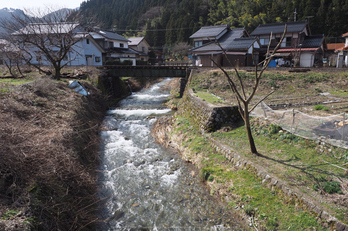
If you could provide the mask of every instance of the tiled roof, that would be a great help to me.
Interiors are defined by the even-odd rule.
[[[32,23],[30,24],[16,32],[13,33],[13,35],[27,34],[66,34],[74,30],[78,27],[79,24],[73,23]]]
[[[323,44],[325,37],[324,35],[315,35],[311,36],[306,36],[303,42],[302,43],[302,48],[317,48],[321,46]]]
[[[275,23],[267,24],[260,24],[250,35],[252,36],[267,35],[271,34],[271,31],[274,34],[278,34],[283,33],[285,28],[285,24],[287,24],[287,32],[290,33],[296,32],[300,32],[304,30],[308,24],[307,22],[303,21],[299,21],[297,22]]]
[[[129,46],[136,45],[137,45],[145,38],[143,37],[132,37],[127,39],[130,41]]]
[[[250,38],[245,38],[241,39],[244,35],[244,28],[233,28],[220,38],[218,41],[221,46],[224,50],[235,49],[247,49],[251,46],[247,48],[246,47],[249,42],[250,44]],[[212,51],[220,51],[221,49],[218,45],[213,42],[211,42],[196,48],[191,49],[191,51],[197,52]],[[252,38],[251,40],[255,41],[255,38]],[[236,41],[234,40],[239,39],[241,40]],[[235,45],[233,44],[236,43]]]
[[[129,40],[118,34],[113,32],[105,31],[99,31],[98,34],[108,39],[115,40],[117,40],[129,42]]]
[[[192,35],[191,34],[190,39],[198,38],[215,37],[219,36],[223,31],[227,29],[227,25],[217,25],[215,26],[208,26],[200,28],[199,30]]]
[[[228,44],[230,45],[226,47],[226,50],[241,50],[239,49],[245,50],[249,49],[256,40],[256,38],[252,37],[247,37],[245,38],[238,38],[234,39],[232,43]]]
[[[332,44],[327,44],[327,50],[335,50],[345,47],[345,43],[330,43]]]
[[[300,48],[281,48],[283,49],[279,49],[275,52],[281,52],[279,53],[286,52],[299,51],[300,49]],[[301,51],[315,51],[319,49],[318,47],[314,48],[302,48],[301,47]],[[271,51],[272,53],[272,50]]]

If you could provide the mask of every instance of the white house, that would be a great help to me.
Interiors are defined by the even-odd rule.
[[[339,48],[335,50],[335,53],[337,53],[337,60],[336,67],[338,68],[342,68],[344,66],[348,67],[348,32],[344,34],[341,36],[345,38],[345,42],[344,47]]]
[[[148,55],[149,50],[150,46],[144,37],[131,37],[127,39],[131,42],[128,45],[130,48],[134,50],[139,52],[138,59],[144,61],[148,61],[149,56]]]
[[[36,65],[52,65],[52,63],[48,60],[53,57],[55,59],[64,56],[61,65],[102,65],[102,55],[104,51],[93,39],[89,34],[82,30],[78,24],[74,23],[40,23],[34,24],[32,23],[12,34],[16,43],[22,49],[26,59],[30,61],[31,64]],[[44,48],[39,48],[40,42],[44,42],[45,44]]]
[[[128,61],[132,62],[133,67],[134,66],[136,65],[136,59],[138,54],[140,53],[128,47],[129,40],[118,34],[113,32],[105,31],[99,31],[97,32],[91,32],[90,34],[93,38],[105,51],[103,58],[103,63],[107,62],[108,61],[114,61],[121,62]]]

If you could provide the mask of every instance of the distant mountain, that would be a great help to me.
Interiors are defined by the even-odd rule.
[[[3,20],[5,20],[10,19],[12,14],[18,15],[22,15],[23,13],[23,11],[19,9],[7,8],[2,8],[4,9],[0,9],[0,21]],[[4,32],[1,27],[0,30],[0,38],[3,38],[3,34]]]

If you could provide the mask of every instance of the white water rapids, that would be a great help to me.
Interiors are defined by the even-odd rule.
[[[108,222],[97,230],[223,230],[238,230],[238,224],[234,223],[228,212],[214,200],[198,177],[192,177],[191,172],[195,171],[193,167],[181,160],[179,154],[164,148],[154,142],[150,134],[151,125],[155,122],[156,118],[171,113],[170,109],[165,108],[163,104],[170,94],[162,90],[164,85],[168,83],[170,79],[165,80],[143,91],[136,93],[121,101],[117,108],[109,111],[104,122],[105,129],[101,133],[102,142],[101,149],[102,164],[99,181],[101,198],[106,198],[104,208],[100,213],[100,218]]]

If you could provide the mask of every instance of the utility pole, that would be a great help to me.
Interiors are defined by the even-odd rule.
[[[296,22],[297,9],[295,7],[294,18],[294,22]]]

